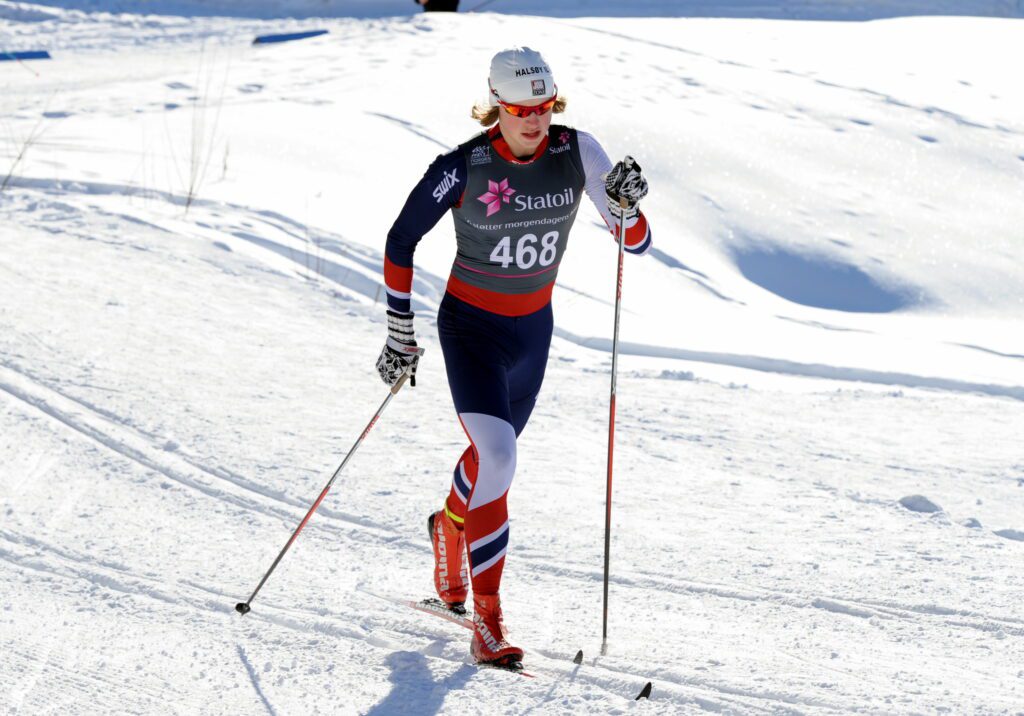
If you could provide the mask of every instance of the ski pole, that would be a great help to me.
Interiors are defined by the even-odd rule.
[[[356,450],[366,437],[392,399],[401,389],[410,375],[406,370],[392,388],[387,396],[339,466],[336,470],[304,517],[259,583],[247,601],[236,604],[235,610],[243,615],[250,611],[252,602],[312,516],[322,502],[338,476],[342,471]],[[422,355],[423,350],[421,348],[418,353]]]
[[[628,199],[619,197],[620,221],[618,241],[618,263],[611,375],[610,405],[607,468],[606,516],[605,527],[604,577],[603,588],[603,621],[601,654],[607,653],[610,544],[612,489],[615,414],[616,408],[616,387],[620,316],[623,275],[624,253],[626,230],[626,214],[628,207]],[[627,156],[627,166],[633,162]]]

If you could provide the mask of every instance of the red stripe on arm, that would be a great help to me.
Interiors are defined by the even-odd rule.
[[[648,228],[647,220],[641,211],[637,221],[633,226],[627,226],[626,234],[625,245],[629,247],[634,247],[640,245],[647,236]]]
[[[387,256],[385,256],[384,265],[384,276],[386,286],[392,290],[404,293],[411,293],[413,280],[413,269],[399,266],[391,261]]]

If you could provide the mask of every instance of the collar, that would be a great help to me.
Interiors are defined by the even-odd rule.
[[[543,155],[547,148],[549,143],[550,129],[548,134],[543,137],[541,142],[532,156],[527,159],[521,159],[516,157],[506,141],[501,134],[500,129],[500,125],[496,124],[488,132],[488,136],[492,145],[497,153],[505,160],[517,164],[527,164],[531,163]]]

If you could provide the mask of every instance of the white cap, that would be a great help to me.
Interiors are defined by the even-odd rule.
[[[514,47],[499,52],[492,58],[489,77],[489,97],[491,106],[497,106],[498,99],[510,104],[520,103],[532,100],[551,98],[557,94],[557,90],[550,67],[539,52],[527,47]]]

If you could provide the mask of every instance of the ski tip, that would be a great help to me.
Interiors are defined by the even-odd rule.
[[[652,682],[647,682],[635,700],[649,699],[653,688]]]
[[[578,665],[582,664],[584,656],[583,654],[583,650],[579,650],[573,659],[573,663]]]
[[[242,602],[236,604],[235,609],[239,614],[244,615],[251,611],[251,608],[248,603]]]

